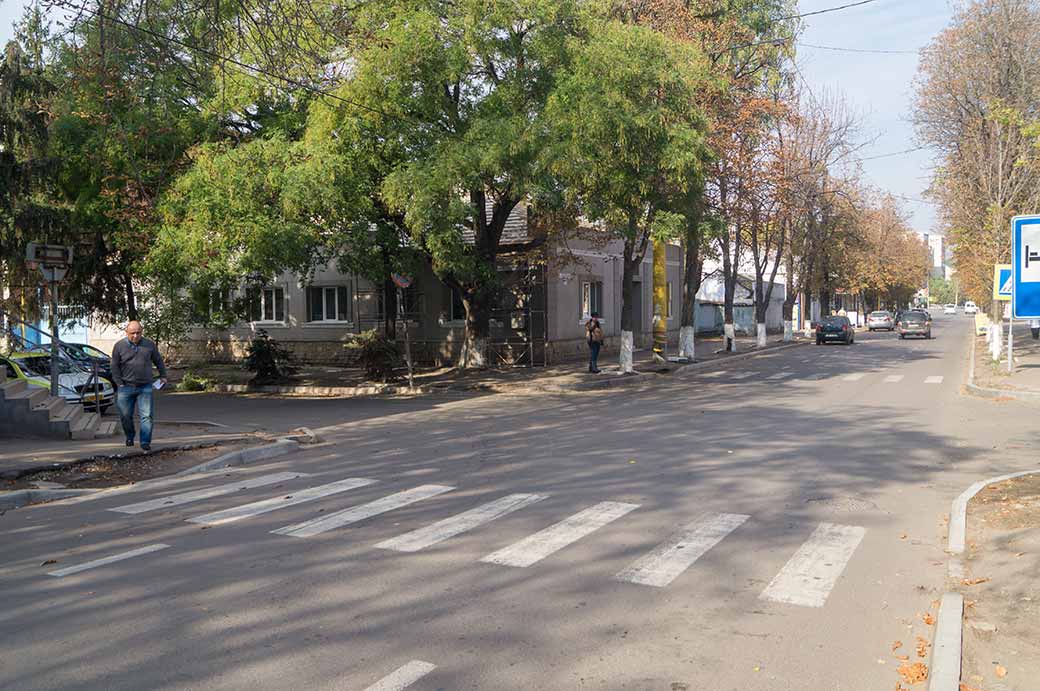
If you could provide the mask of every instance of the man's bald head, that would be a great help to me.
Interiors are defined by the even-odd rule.
[[[143,334],[143,327],[139,321],[133,320],[128,323],[126,327],[126,334],[129,341],[135,344],[139,343]]]

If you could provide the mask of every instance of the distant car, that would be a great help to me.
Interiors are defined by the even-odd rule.
[[[914,310],[902,313],[898,326],[898,330],[900,339],[904,339],[908,336],[912,335],[921,336],[927,339],[932,339],[931,328],[932,321],[929,314],[923,310]]]
[[[955,304],[950,303],[945,305],[943,310],[944,314],[948,315],[952,314],[956,314],[957,309]]]
[[[848,318],[845,316],[828,316],[823,318],[816,326],[816,344],[821,345],[828,341],[837,341],[849,345],[854,343],[855,330]]]
[[[884,329],[892,332],[895,327],[895,320],[890,312],[882,310],[872,312],[868,315],[867,322],[868,330],[872,332],[876,330]]]
[[[969,300],[965,302],[964,307],[964,312],[966,315],[971,314],[976,314],[978,311],[978,307],[974,302]]]
[[[114,400],[115,390],[111,383],[103,378],[99,378],[97,389],[100,398],[99,405],[95,405],[95,388],[92,376],[75,368],[68,360],[59,358],[58,393],[67,403],[80,404],[89,409],[98,409],[102,413],[110,407]],[[0,358],[0,366],[6,366],[8,379],[25,379],[29,387],[50,389],[50,353],[30,352],[16,353]]]

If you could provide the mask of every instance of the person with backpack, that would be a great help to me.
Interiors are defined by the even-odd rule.
[[[600,373],[597,362],[600,350],[604,340],[604,334],[599,319],[599,313],[594,311],[591,315],[585,326],[587,333],[587,339],[590,351],[589,370],[590,373]]]

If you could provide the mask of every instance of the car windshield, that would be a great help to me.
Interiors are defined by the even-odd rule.
[[[38,376],[50,377],[50,356],[42,355],[15,359],[15,361],[20,367],[28,372]],[[63,374],[72,373],[77,371],[72,364],[59,358],[58,363],[58,371]]]
[[[927,316],[924,312],[918,311],[912,311],[903,314],[904,320],[926,320]]]
[[[843,325],[847,322],[847,318],[842,316],[831,316],[827,317],[824,317],[822,321],[823,324],[829,326],[839,326]]]
[[[885,311],[875,311],[870,314],[870,317],[885,318],[890,316],[889,312]]]

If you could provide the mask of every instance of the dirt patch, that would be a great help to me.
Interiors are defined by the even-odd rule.
[[[966,574],[955,586],[965,597],[964,654],[961,679],[969,688],[990,691],[1035,689],[1040,675],[1040,583],[1036,576],[1040,569],[1040,475],[1031,475],[1002,482],[984,489],[973,499],[968,508],[968,549],[965,560]]]
[[[92,459],[54,469],[42,469],[20,477],[16,480],[6,481],[0,486],[2,490],[30,489],[38,487],[37,483],[53,483],[69,488],[104,488],[129,484],[144,480],[176,473],[230,452],[258,444],[262,440],[246,440],[226,443],[211,443],[195,446],[164,449],[149,453],[137,453]]]

